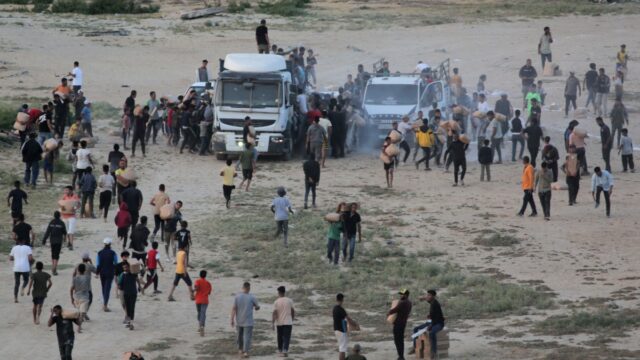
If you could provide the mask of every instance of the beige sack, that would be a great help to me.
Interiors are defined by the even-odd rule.
[[[25,131],[26,129],[26,125],[21,123],[17,121],[16,121],[13,126],[14,129],[18,131]]]
[[[401,141],[402,136],[400,132],[396,130],[392,130],[389,134],[390,139],[391,137],[391,142],[395,144]]]
[[[24,125],[28,124],[30,118],[29,114],[21,112],[19,112],[16,117],[16,122],[17,122]]]
[[[387,164],[391,163],[391,158],[389,156],[385,155],[385,153],[381,151],[380,155],[379,157],[382,162],[383,160],[383,163]]]
[[[336,222],[340,221],[341,214],[337,213],[329,213],[323,218],[328,222]]]
[[[129,181],[133,181],[137,180],[138,177],[136,171],[132,168],[129,167],[123,172],[122,177],[127,180]]]
[[[143,263],[139,261],[134,259],[130,259],[129,262],[130,272],[133,274],[137,274],[141,271]]]
[[[109,133],[110,136],[114,136],[119,137],[122,135],[122,132],[118,130],[111,130]]]
[[[48,139],[43,143],[45,151],[52,151],[56,150],[59,144],[58,140],[51,138],[52,139]]]
[[[387,146],[385,150],[385,153],[390,156],[397,156],[399,153],[400,155],[400,150],[398,146],[394,144],[391,144]]]
[[[555,66],[552,62],[548,61],[545,64],[543,71],[543,76],[554,76],[554,70]]]
[[[353,120],[357,127],[363,127],[366,125],[366,121],[358,114],[354,114],[352,117]]]
[[[388,315],[386,320],[387,322],[388,323],[393,325],[395,322],[397,318],[397,313],[389,315]],[[396,307],[399,301],[400,300],[394,299],[391,304],[391,309],[392,309]]]
[[[587,133],[586,129],[580,128],[582,127],[575,127],[573,130],[573,135],[574,133],[576,137],[577,136],[581,138],[583,138],[587,137],[588,133]]]
[[[459,136],[459,140],[464,143],[467,144],[471,143],[469,138],[466,134],[463,134]]]
[[[75,200],[59,200],[58,203],[60,210],[61,214],[68,215],[74,215],[75,213],[75,207],[77,207],[79,201]]]
[[[551,189],[554,190],[558,191],[559,190],[568,190],[568,185],[567,187],[566,183],[554,182],[551,185]]]
[[[67,310],[63,309],[61,315],[63,319],[71,320],[76,319],[78,319],[80,315],[79,311],[73,310]]]
[[[495,116],[494,116],[497,121],[506,121],[506,116],[500,113],[495,113]]]
[[[87,216],[91,216],[91,207],[89,202],[86,202],[84,209],[84,215]]]
[[[175,215],[175,205],[173,204],[165,204],[160,208],[160,212],[159,215],[162,220],[167,220],[172,219]]]
[[[141,116],[143,111],[143,109],[140,105],[136,105],[133,111],[133,115],[136,116]]]
[[[481,111],[476,111],[473,113],[473,117],[480,119],[484,119],[486,117],[486,113]]]

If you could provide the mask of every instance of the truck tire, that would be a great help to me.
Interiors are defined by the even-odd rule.
[[[287,145],[288,150],[282,156],[282,160],[285,161],[289,161],[292,159],[293,155],[294,146],[293,145],[293,139],[289,138],[287,142],[288,142],[288,147]]]
[[[216,153],[216,159],[222,161],[227,159],[227,155],[226,154]]]

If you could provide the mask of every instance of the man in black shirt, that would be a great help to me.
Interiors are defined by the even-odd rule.
[[[42,154],[44,151],[41,145],[37,142],[36,137],[37,137],[36,133],[29,133],[29,139],[22,146],[21,151],[24,164],[25,162],[24,182],[27,186],[31,182],[33,188],[35,188],[39,172],[39,162],[42,158]]]
[[[521,68],[519,72],[519,76],[522,82],[523,106],[524,109],[526,106],[526,96],[529,91],[532,84],[534,84],[535,80],[537,76],[537,73],[535,69],[531,64],[531,59],[527,59],[525,65]]]
[[[62,307],[59,305],[55,305],[52,309],[50,317],[48,321],[48,328],[55,324],[59,348],[61,359],[72,359],[72,353],[75,337],[73,328],[73,324],[76,324],[79,328],[81,323],[78,318],[72,319],[65,319],[62,315]]]
[[[18,215],[23,213],[23,200],[24,204],[28,204],[28,197],[27,193],[20,188],[21,184],[20,181],[14,181],[14,189],[10,191],[7,197],[7,203],[11,210],[11,214],[14,225],[18,216]]]
[[[143,201],[143,196],[140,190],[137,189],[137,185],[136,181],[131,181],[130,186],[121,193],[120,196],[119,202],[125,202],[131,215],[132,221],[131,226],[134,227],[138,222],[139,216],[139,212],[141,208]]]
[[[145,216],[140,217],[140,222],[132,231],[130,239],[131,239],[130,245],[129,247],[132,251],[132,257],[137,260],[146,264],[146,253],[145,249],[148,245],[148,238],[150,234],[150,231],[147,226],[147,217]]]
[[[587,89],[588,95],[587,101],[584,107],[588,107],[590,103],[592,104],[595,112],[596,112],[596,104],[595,100],[596,94],[596,82],[598,77],[598,73],[596,70],[596,63],[590,63],[590,69],[586,72],[585,77],[583,83],[583,90]]]
[[[305,183],[304,209],[308,209],[308,195],[311,190],[312,196],[312,207],[315,208],[316,206],[316,188],[319,182],[320,176],[320,165],[315,159],[315,154],[309,154],[308,160],[304,162],[303,167]]]
[[[346,354],[348,350],[348,338],[347,323],[351,320],[342,306],[344,299],[344,295],[340,292],[336,297],[336,304],[333,309],[333,325],[334,333],[338,342],[339,352],[339,360],[345,360]]]
[[[413,331],[414,334],[423,329],[426,328],[429,335],[431,353],[429,358],[433,359],[437,358],[437,333],[441,331],[444,327],[445,319],[440,304],[436,298],[437,294],[435,290],[428,290],[427,295],[419,298],[422,301],[427,301],[430,305],[429,316],[426,318],[431,321],[428,321],[424,324],[414,328]],[[414,350],[415,348],[415,339],[414,341]]]
[[[347,257],[347,244],[349,247],[349,256],[348,260],[350,263],[353,259],[355,251],[356,235],[358,235],[358,242],[362,242],[361,229],[361,216],[357,213],[358,203],[351,203],[349,208],[349,212],[345,214],[344,218],[345,236],[342,248],[343,254],[343,262]]]
[[[54,124],[54,128],[55,132],[61,140],[64,136],[64,132],[68,118],[68,105],[66,101],[59,96],[59,94],[54,94],[53,104],[55,111]]]
[[[597,117],[596,120],[597,123],[600,128],[600,135],[602,146],[602,157],[605,163],[605,167],[608,172],[611,172],[610,159],[610,155],[612,148],[613,143],[610,129],[604,122],[602,117]]]
[[[259,26],[256,29],[256,40],[259,54],[269,54],[269,44],[268,29],[266,25],[266,20],[262,19]]]
[[[543,133],[540,127],[536,118],[532,118],[528,127],[523,130],[523,132],[527,140],[527,146],[530,154],[531,164],[535,169],[536,166],[536,159],[539,149],[541,140],[543,139]]]
[[[523,128],[522,123],[520,116],[521,112],[518,108],[515,112],[515,117],[511,121],[510,129],[512,134],[512,162],[516,161],[515,155],[516,153],[517,145],[519,142],[521,147],[519,155],[519,159],[522,159],[525,144],[524,137],[522,133]]]
[[[394,341],[398,355],[398,360],[404,360],[404,338],[406,325],[413,305],[409,299],[409,290],[403,289],[399,293],[401,297],[397,304],[388,312],[387,316],[396,314],[396,318],[393,324],[393,331]]]
[[[460,181],[462,186],[464,186],[464,177],[466,173],[466,151],[468,147],[468,143],[465,143],[461,141],[458,134],[454,133],[453,137],[453,141],[447,149],[445,153],[445,163],[448,155],[453,162],[454,166],[454,182],[453,186],[458,186],[458,176],[460,170]]]
[[[548,167],[552,170],[553,178],[554,182],[558,181],[558,167],[559,153],[556,147],[550,144],[551,140],[549,136],[544,136],[544,142],[545,144],[542,151],[541,156],[542,160],[547,163]]]
[[[135,99],[137,95],[137,91],[136,90],[132,90],[129,97],[126,98],[123,111],[128,115],[130,119],[133,119],[133,111],[135,107]]]
[[[66,227],[64,223],[61,219],[61,215],[59,211],[54,211],[54,218],[48,225],[42,241],[43,247],[46,243],[46,239],[50,238],[51,247],[52,265],[52,271],[53,275],[57,275],[57,266],[62,245],[65,238],[67,234]]]
[[[32,227],[28,224],[24,222],[25,219],[24,214],[18,214],[17,221],[13,228],[13,238],[16,244],[23,243],[29,246],[33,247],[34,243],[34,235]]]

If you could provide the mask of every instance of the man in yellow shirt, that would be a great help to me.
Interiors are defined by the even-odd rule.
[[[176,255],[176,266],[174,282],[168,297],[168,301],[175,301],[173,294],[180,280],[182,279],[188,287],[190,294],[191,300],[194,300],[194,294],[192,286],[192,282],[187,271],[187,261],[186,244],[181,244],[178,252]]]
[[[220,174],[223,178],[223,191],[224,197],[226,201],[226,206],[228,210],[230,207],[230,203],[232,190],[235,189],[234,178],[237,177],[237,174],[234,167],[232,165],[232,160],[227,159],[225,167],[221,170]]]
[[[423,158],[415,162],[416,169],[418,169],[421,162],[425,162],[426,166],[425,170],[427,171],[431,170],[429,166],[429,162],[431,155],[431,148],[435,143],[435,138],[432,130],[426,125],[422,125],[416,134],[416,140],[419,146],[423,152]]]
[[[620,47],[620,51],[617,53],[616,58],[616,69],[617,73],[619,71],[623,73],[622,81],[624,81],[624,77],[626,74],[627,70],[627,66],[628,56],[626,52],[626,46],[627,45],[623,44]]]
[[[530,205],[532,211],[529,217],[533,217],[537,216],[537,212],[535,203],[533,197],[533,193],[535,181],[535,170],[530,163],[530,158],[527,156],[523,156],[523,163],[524,167],[521,179],[522,184],[521,185],[522,189],[524,192],[523,203],[521,209],[517,215],[522,217],[523,216],[528,204]]]

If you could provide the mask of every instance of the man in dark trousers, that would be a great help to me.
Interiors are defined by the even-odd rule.
[[[29,133],[29,138],[22,146],[21,150],[24,164],[25,162],[24,182],[27,186],[31,181],[32,188],[36,187],[37,180],[39,172],[39,162],[42,157],[43,149],[36,139],[38,135],[35,133]]]
[[[112,238],[106,238],[103,240],[104,248],[98,252],[96,261],[97,273],[100,277],[102,289],[103,303],[103,309],[105,312],[109,312],[108,303],[112,285],[114,281],[115,273],[115,268],[118,263],[117,254],[111,248]]]
[[[316,188],[319,182],[320,178],[320,164],[315,159],[315,154],[311,153],[309,156],[308,160],[304,162],[303,167],[304,174],[305,178],[305,185],[304,208],[307,209],[308,207],[308,197],[310,191],[312,195],[312,207],[316,209]]]
[[[11,210],[11,214],[13,221],[14,225],[18,216],[18,215],[23,213],[23,202],[28,205],[28,196],[26,192],[21,189],[21,185],[20,181],[14,181],[14,189],[10,191],[7,197],[7,203]]]
[[[270,43],[268,33],[268,29],[266,25],[266,20],[262,19],[259,26],[256,29],[256,40],[259,54],[269,54],[269,45]]]
[[[544,146],[542,150],[541,157],[543,161],[547,163],[547,167],[552,170],[553,177],[553,181],[556,182],[558,181],[558,165],[559,155],[558,151],[556,147],[550,144],[550,140],[551,140],[549,136],[544,136]]]
[[[48,238],[50,238],[51,247],[52,265],[52,273],[54,276],[58,275],[57,271],[57,267],[62,246],[63,242],[67,235],[66,226],[61,219],[61,213],[58,211],[54,211],[54,218],[48,225],[42,240],[42,245],[44,246]]]
[[[139,216],[139,212],[142,206],[143,200],[143,196],[140,190],[137,189],[137,181],[131,181],[130,186],[121,193],[120,196],[119,202],[125,202],[131,215],[132,221],[131,225],[132,229],[138,222]]]
[[[59,304],[52,308],[50,317],[48,321],[48,328],[55,324],[60,356],[62,360],[72,360],[72,352],[74,344],[75,336],[73,328],[73,324],[76,324],[80,330],[81,320],[77,319],[65,319],[62,315],[62,308]]]
[[[389,311],[387,315],[397,314],[393,326],[393,331],[394,341],[398,356],[398,360],[404,360],[404,338],[406,325],[412,309],[412,304],[409,298],[409,290],[403,289],[398,292],[401,297],[396,306]]]
[[[605,163],[605,169],[609,172],[611,172],[610,160],[610,156],[613,145],[613,139],[610,128],[604,122],[602,117],[597,117],[596,120],[597,123],[600,128],[600,135],[602,147],[602,157]]]

